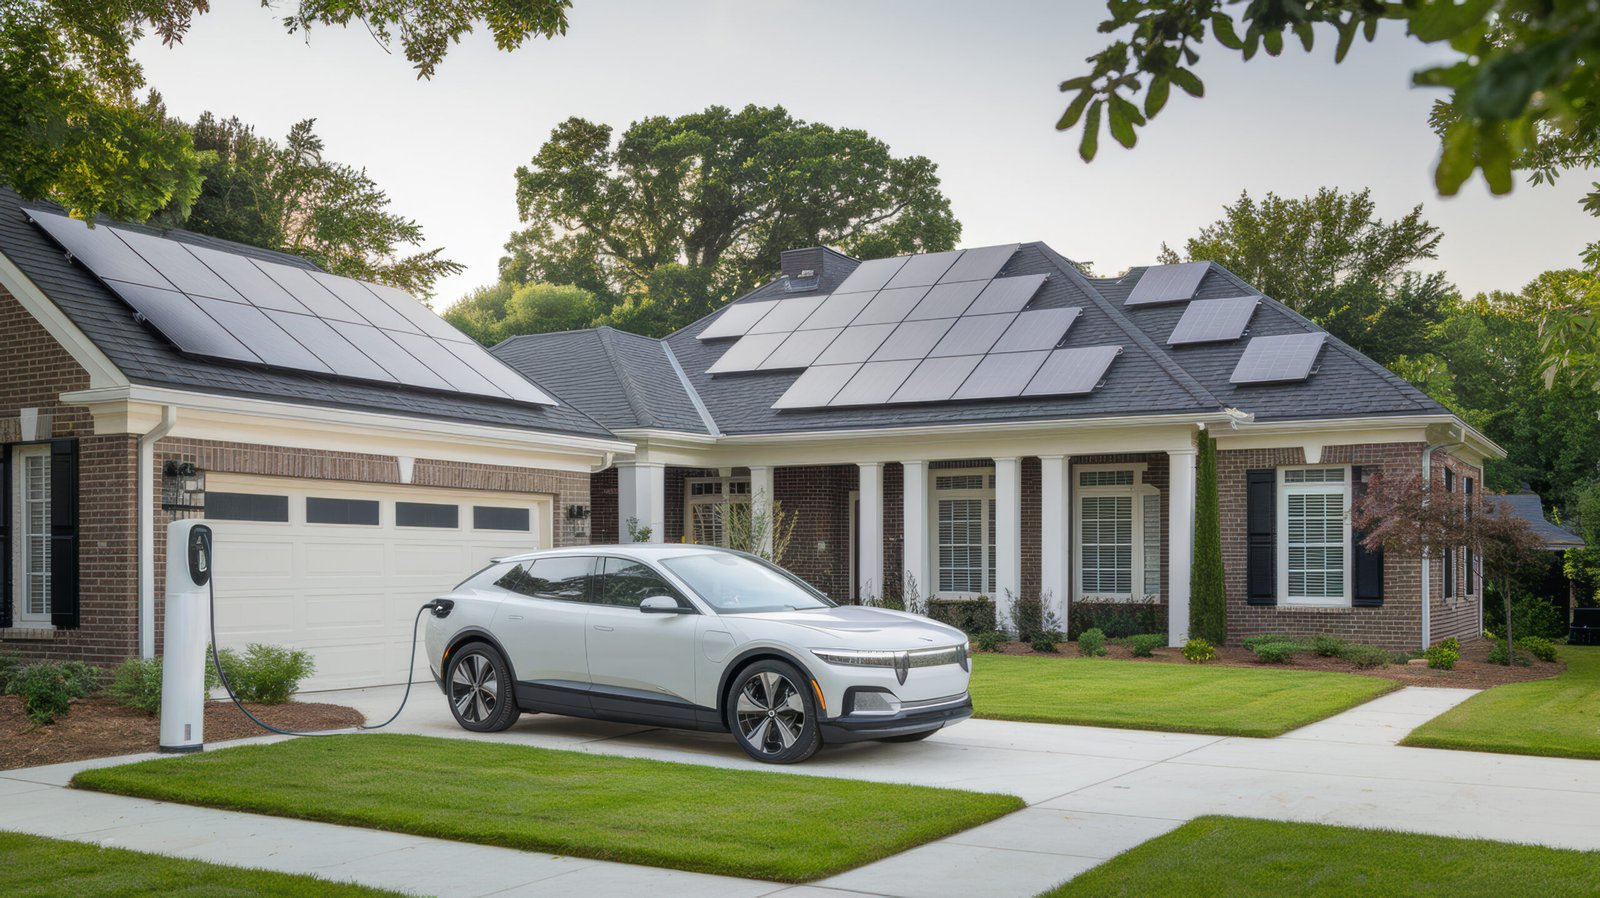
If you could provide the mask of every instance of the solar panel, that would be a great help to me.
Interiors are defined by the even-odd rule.
[[[957,400],[991,398],[1006,398],[1019,396],[1049,355],[1049,351],[1030,352],[999,354],[985,356],[952,397]]]
[[[857,325],[866,324],[897,323],[905,319],[929,291],[930,287],[914,287],[880,291],[852,323]]]
[[[255,264],[314,314],[324,319],[366,324],[366,319],[317,282],[308,270],[273,262],[256,260]]]
[[[215,272],[178,242],[137,232],[102,226],[114,233],[180,291],[191,296],[202,296],[240,302],[247,301]]]
[[[113,280],[170,290],[174,287],[147,262],[104,226],[91,229],[83,222],[59,214],[30,209],[27,214],[74,258],[104,280]]]
[[[453,342],[478,346],[475,341],[446,322],[428,307],[403,291],[386,285],[362,281],[362,285],[408,319],[423,333],[445,342]],[[554,404],[554,400],[546,396],[547,404]],[[496,362],[498,368],[506,367]],[[487,358],[494,358],[484,353]],[[517,380],[524,380],[519,375]]]
[[[329,373],[336,373],[310,350],[267,317],[263,311],[252,305],[194,296],[191,300],[263,360],[272,359],[274,363],[305,370]]]
[[[891,397],[890,403],[935,402],[948,400],[983,359],[981,355],[923,360],[908,378]]]
[[[942,252],[913,255],[906,258],[905,263],[886,284],[885,288],[895,288],[913,286],[930,286],[938,282],[941,277],[945,275],[960,255],[959,251]]]
[[[1323,333],[1306,333],[1277,336],[1258,336],[1250,339],[1230,379],[1230,383],[1239,384],[1287,382],[1304,380],[1308,376],[1327,335]]]
[[[819,330],[799,331],[788,335],[787,339],[758,366],[758,370],[779,370],[797,368],[804,368],[812,364],[827,346],[842,332],[843,328],[828,328]]]
[[[263,312],[337,374],[358,379],[395,382],[395,377],[358,350],[326,321],[311,315],[297,314],[268,309]]]
[[[224,280],[247,301],[260,308],[309,314],[310,310],[291,295],[269,277],[249,259],[243,256],[195,246],[187,246],[187,250]]]
[[[219,323],[199,309],[190,298],[181,293],[135,284],[111,281],[107,284],[126,302],[182,351],[249,363],[262,363],[261,359]]]
[[[318,272],[312,272],[311,277],[361,316],[365,322],[387,330],[404,331],[421,334],[421,330],[408,319],[375,295],[359,281]]]
[[[744,336],[755,323],[778,303],[774,301],[741,303],[725,306],[714,321],[698,334],[698,339],[707,340]]]
[[[775,302],[775,307],[753,325],[747,334],[791,333],[812,314],[816,311],[826,297],[819,296],[789,298]]]
[[[388,331],[387,335],[430,370],[442,378],[457,390],[488,395],[507,395],[493,383],[457,357],[438,341],[419,334],[394,331]]]
[[[377,362],[401,383],[433,389],[452,390],[456,388],[407,352],[383,331],[370,325],[353,323],[335,320],[328,322],[332,327],[370,358]]]
[[[930,289],[927,294],[906,317],[910,320],[916,320],[958,317],[963,314],[982,291],[985,285],[984,281],[971,281],[967,282],[940,284]]]
[[[1080,395],[1092,392],[1102,380],[1111,363],[1121,351],[1121,346],[1093,346],[1056,350],[1052,352],[1022,392],[1022,396],[1061,395]]]
[[[1166,343],[1174,345],[1237,340],[1243,333],[1259,303],[1259,297],[1245,296],[1194,301],[1188,304]]]
[[[955,324],[928,355],[932,357],[947,357],[984,354],[990,350],[1015,319],[1016,315],[989,315],[985,316],[970,316],[957,320]]]
[[[1127,306],[1190,300],[1203,277],[1209,269],[1211,263],[1202,261],[1152,266],[1144,270],[1125,302]]]
[[[834,294],[825,299],[815,312],[802,323],[800,330],[812,330],[826,328],[841,328],[849,325],[873,298],[876,294],[869,292],[848,294]]]
[[[812,367],[800,375],[784,394],[771,407],[777,409],[816,407],[825,407],[839,391],[860,369],[862,364],[853,364]]]
[[[967,315],[978,315],[1021,311],[1044,284],[1047,275],[1036,274],[992,280],[967,310]]]
[[[707,374],[714,374],[753,371],[788,337],[787,333],[748,334],[727,349],[717,362],[707,369]]]
[[[939,283],[945,283],[965,281],[987,281],[994,278],[1020,247],[1019,243],[968,249],[963,252],[960,257],[940,279]]]
[[[1014,321],[993,347],[995,353],[1005,352],[1053,349],[1063,338],[1082,310],[1076,307],[1026,310],[1017,315]]]
[[[878,405],[886,402],[919,364],[919,360],[898,360],[894,361],[870,362],[863,365],[849,381],[829,402],[828,406],[863,405]]]
[[[871,357],[871,362],[910,359],[920,360],[925,357],[953,325],[956,319],[940,319],[928,321],[908,321],[900,324]]]
[[[516,400],[544,404],[556,404],[555,399],[533,384],[523,376],[474,341],[440,341],[441,345],[464,363],[494,384],[507,395]]]
[[[896,275],[906,262],[906,256],[863,261],[833,292],[840,293],[867,292],[881,289]]]
[[[897,325],[892,323],[866,325],[854,325],[845,329],[814,362],[818,365],[827,365],[866,362],[895,329]]]

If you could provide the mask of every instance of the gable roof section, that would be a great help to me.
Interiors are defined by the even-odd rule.
[[[355,409],[589,436],[609,436],[608,430],[578,408],[568,405],[541,407],[491,399],[351,381],[314,374],[227,363],[184,355],[148,326],[137,321],[132,310],[83,266],[69,260],[61,248],[25,216],[25,208],[62,211],[48,203],[27,204],[12,190],[0,186],[0,251],[30,280],[134,383],[308,405]],[[180,231],[160,231],[117,222],[117,226],[155,234],[188,243],[312,270],[317,267],[299,257]]]
[[[1586,543],[1582,537],[1561,526],[1550,521],[1545,517],[1541,497],[1530,490],[1492,498],[1496,498],[1505,503],[1511,514],[1526,521],[1541,542],[1541,548],[1553,551],[1585,547]]]
[[[568,402],[574,403],[612,431],[645,428],[704,434],[712,431],[685,386],[664,342],[606,327],[592,329],[520,336],[509,339],[491,348],[491,352],[515,368],[526,373]]]

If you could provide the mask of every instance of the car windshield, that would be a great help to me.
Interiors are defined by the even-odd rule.
[[[717,553],[705,553],[664,559],[661,563],[684,582],[719,613],[747,613],[832,607],[836,604],[793,576],[770,564],[740,555]]]

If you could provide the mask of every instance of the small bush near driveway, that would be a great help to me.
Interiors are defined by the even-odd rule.
[[[39,661],[19,666],[7,681],[7,692],[22,698],[27,716],[37,725],[47,725],[69,713],[71,700],[87,697],[99,688],[100,674],[98,670],[80,662]]]
[[[1188,640],[1182,650],[1182,654],[1185,659],[1193,663],[1203,663],[1216,659],[1216,649],[1208,641],[1198,638],[1193,638]]]
[[[264,704],[281,704],[289,701],[302,680],[314,673],[315,664],[309,652],[271,645],[250,644],[242,654],[225,649],[221,654],[222,670],[240,701]]]
[[[1288,663],[1300,649],[1300,645],[1290,642],[1275,641],[1258,643],[1251,648],[1259,662],[1263,663],[1280,664]]]
[[[1077,643],[1079,655],[1085,657],[1097,657],[1106,655],[1107,651],[1105,647],[1106,638],[1104,633],[1095,629],[1090,629],[1080,634]]]
[[[1138,634],[1127,638],[1127,644],[1134,657],[1153,657],[1155,649],[1165,646],[1168,640],[1167,636],[1160,634]]]

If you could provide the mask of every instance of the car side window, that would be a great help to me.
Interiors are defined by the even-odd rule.
[[[524,595],[540,598],[574,602],[588,602],[592,600],[595,560],[592,556],[558,556],[537,559],[516,565],[496,581],[496,586]]]
[[[600,604],[624,607],[637,608],[644,599],[655,596],[666,596],[674,599],[682,606],[689,607],[682,595],[646,564],[632,560],[607,556],[603,561]]]

